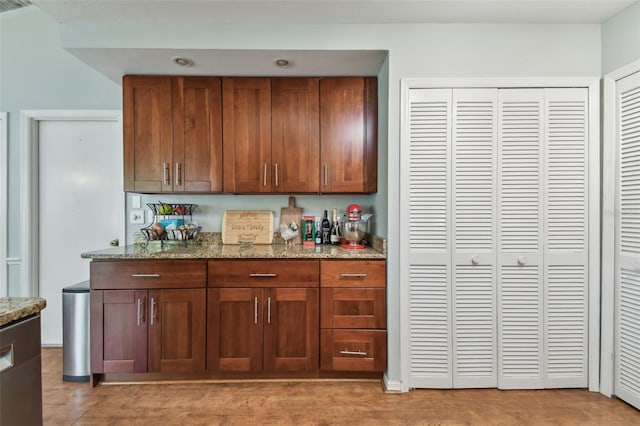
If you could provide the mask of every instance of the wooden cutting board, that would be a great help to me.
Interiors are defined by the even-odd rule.
[[[297,223],[299,230],[301,226],[302,208],[295,208],[295,197],[290,195],[289,199],[289,203],[288,207],[281,207],[280,223],[283,224],[283,223],[288,225],[293,222]],[[301,241],[302,234],[300,231],[291,241],[295,244],[301,244],[302,240]]]
[[[254,244],[272,244],[273,240],[274,227],[273,222],[273,212],[268,210],[233,210],[224,212],[222,220],[222,240],[223,244],[239,244],[245,242],[250,242]]]

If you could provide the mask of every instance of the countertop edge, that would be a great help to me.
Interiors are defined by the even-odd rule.
[[[11,297],[0,298],[0,327],[35,314],[39,314],[46,306],[46,300],[41,298]]]

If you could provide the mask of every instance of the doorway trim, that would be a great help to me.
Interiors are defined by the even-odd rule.
[[[5,112],[0,112],[0,170],[2,170],[0,173],[0,297],[4,297],[8,296],[8,283],[7,266],[8,244],[7,232],[8,228],[8,135],[8,129],[7,122],[8,114]]]
[[[39,293],[39,279],[38,275],[39,263],[39,168],[39,137],[38,130],[40,121],[99,121],[116,122],[122,128],[122,113],[118,110],[22,110],[20,114],[20,186],[22,219],[21,228],[21,265],[20,296],[36,297]]]

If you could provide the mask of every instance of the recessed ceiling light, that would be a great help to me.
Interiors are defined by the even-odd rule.
[[[286,59],[281,58],[274,61],[275,65],[280,68],[286,68],[290,66],[290,61]]]
[[[180,66],[186,67],[190,67],[194,65],[194,61],[191,59],[187,57],[173,57],[172,60],[174,63]]]

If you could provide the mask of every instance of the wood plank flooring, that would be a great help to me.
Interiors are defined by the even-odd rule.
[[[496,389],[482,390],[416,390],[403,394],[385,394],[380,383],[375,381],[347,382],[323,381],[291,382],[101,385],[92,389],[88,383],[70,383],[62,381],[62,349],[44,348],[43,352],[43,413],[45,425],[312,425],[582,425],[640,425],[640,412],[621,401],[583,390],[501,391]]]

